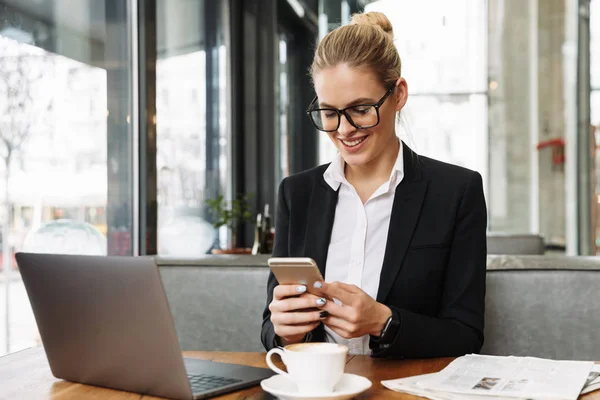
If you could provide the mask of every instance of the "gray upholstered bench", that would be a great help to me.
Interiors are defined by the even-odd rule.
[[[265,351],[259,339],[263,309],[266,303],[266,285],[269,271],[266,256],[208,256],[204,259],[179,261],[166,259],[158,259],[159,268],[172,313],[182,350],[249,351]]]
[[[600,305],[598,293],[600,286],[600,258],[554,256],[489,256],[488,260],[486,308],[485,342],[481,353],[503,355],[528,355],[547,358],[581,360],[600,360],[600,348],[597,343],[600,338]]]
[[[527,355],[560,359],[577,359],[600,360],[600,349],[596,345],[600,336],[600,303],[596,294],[600,284],[600,260],[593,258],[550,256],[488,256],[485,341],[482,352],[488,354],[511,355]],[[266,293],[266,282],[268,274],[267,256],[219,256],[196,260],[180,260],[158,259],[162,278],[172,311],[181,345],[184,350],[264,351],[260,341],[260,329]]]
[[[509,254],[516,255],[543,255],[545,252],[545,246],[544,239],[541,235],[533,234],[507,234],[496,232],[489,232],[487,235],[487,252],[491,255]]]

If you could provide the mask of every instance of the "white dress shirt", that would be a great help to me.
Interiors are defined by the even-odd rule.
[[[346,180],[344,172],[345,163],[339,152],[324,173],[324,179],[333,190],[339,190],[339,194],[327,257],[325,282],[337,281],[355,285],[375,299],[377,295],[381,270],[385,251],[392,207],[396,188],[404,177],[402,144],[400,140],[400,149],[389,179],[378,188],[367,201],[363,204],[354,187]],[[326,341],[347,344],[350,354],[369,354],[369,334],[349,340],[343,338],[325,325]]]

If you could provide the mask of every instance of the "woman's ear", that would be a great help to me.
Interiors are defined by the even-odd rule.
[[[400,76],[396,82],[396,86],[394,94],[396,102],[395,111],[399,111],[403,108],[407,101],[408,95],[408,89],[406,80]]]

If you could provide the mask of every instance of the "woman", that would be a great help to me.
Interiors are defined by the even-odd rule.
[[[265,348],[306,341],[328,341],[348,344],[351,353],[395,358],[457,356],[480,351],[483,343],[487,216],[481,176],[476,172],[417,155],[395,136],[395,118],[407,102],[407,83],[401,76],[400,58],[393,43],[391,23],[382,13],[370,13],[354,16],[351,24],[332,31],[318,44],[311,70],[317,98],[310,104],[308,114],[317,128],[327,133],[340,153],[331,163],[286,178],[280,183],[273,257],[311,257],[316,261],[325,279],[309,289],[301,285],[279,285],[273,275],[269,275],[267,306],[265,310],[261,337]]]

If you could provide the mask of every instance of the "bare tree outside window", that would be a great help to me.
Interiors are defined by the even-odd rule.
[[[0,165],[4,169],[3,173],[4,191],[2,199],[4,208],[2,222],[2,267],[5,279],[6,313],[6,353],[10,348],[9,321],[9,314],[11,271],[13,267],[13,253],[10,238],[13,204],[10,195],[9,185],[12,171],[24,149],[32,133],[50,125],[50,116],[52,112],[52,105],[51,94],[41,93],[38,83],[42,78],[50,79],[49,72],[53,71],[53,56],[43,50],[14,41],[0,36],[0,156],[3,161]],[[31,188],[32,192],[37,189]]]

